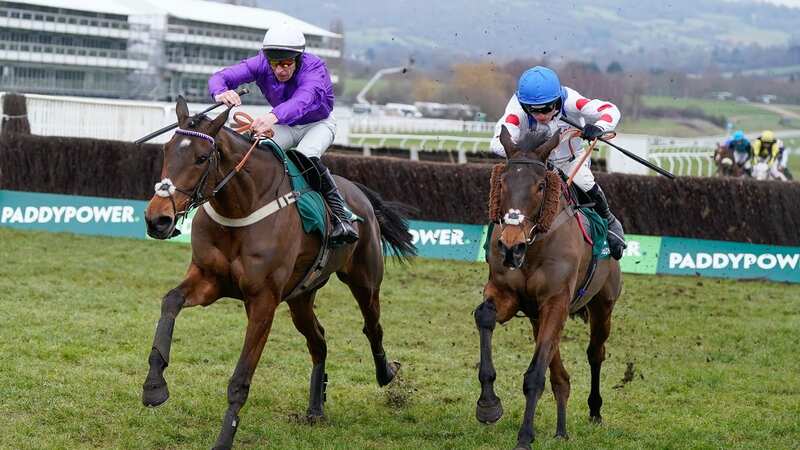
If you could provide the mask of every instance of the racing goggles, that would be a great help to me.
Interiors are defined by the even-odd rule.
[[[557,99],[545,104],[537,105],[522,103],[520,104],[525,112],[530,115],[539,114],[546,114],[550,113],[555,110],[560,110],[562,106],[562,102],[561,98],[557,98]]]
[[[287,59],[277,60],[269,59],[268,61],[270,66],[274,69],[280,67],[287,69],[291,67],[295,64],[295,60],[294,58],[291,58]]]

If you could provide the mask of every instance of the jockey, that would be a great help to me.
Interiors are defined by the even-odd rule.
[[[496,125],[494,137],[490,144],[491,151],[501,156],[505,156],[505,151],[499,139],[504,124],[515,142],[528,131],[546,131],[550,137],[555,133],[562,133],[562,140],[558,147],[551,152],[549,161],[567,174],[571,174],[584,152],[583,143],[580,137],[565,137],[564,133],[570,126],[558,120],[562,115],[583,126],[582,137],[589,139],[594,139],[614,130],[620,119],[621,113],[615,105],[607,101],[585,98],[576,91],[561,84],[557,74],[549,68],[537,66],[525,71],[519,80],[517,92],[510,99],[503,115]],[[579,167],[573,182],[595,202],[594,208],[600,216],[608,220],[608,239],[611,255],[616,259],[620,259],[626,246],[622,225],[610,211],[606,197],[590,170],[590,158]]]
[[[733,152],[735,163],[739,166],[748,169],[746,165],[752,157],[752,147],[750,141],[745,136],[743,131],[739,130],[738,129],[724,145]]]
[[[321,162],[322,155],[333,142],[336,128],[335,120],[331,115],[334,103],[333,88],[329,72],[323,60],[316,56],[305,52],[305,38],[301,31],[287,24],[280,24],[270,28],[265,34],[262,49],[257,55],[214,73],[208,81],[209,92],[215,101],[225,103],[228,107],[241,105],[241,99],[234,89],[245,83],[255,82],[272,108],[270,112],[254,119],[251,128],[254,136],[265,136],[271,130],[274,134],[272,138],[282,149],[295,148],[310,159],[319,171],[322,179],[322,192],[336,219],[330,238],[332,245],[356,242],[358,235],[351,223],[351,217],[344,205],[344,201],[329,170]]]
[[[786,176],[781,172],[782,148],[781,142],[777,140],[774,134],[771,130],[765,130],[753,143],[753,165],[761,161],[766,162],[769,168],[771,177],[775,179],[786,180]]]

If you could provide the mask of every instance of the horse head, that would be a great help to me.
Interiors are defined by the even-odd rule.
[[[500,141],[504,148],[507,156],[506,166],[499,176],[499,200],[502,230],[497,244],[498,250],[503,258],[503,265],[512,269],[518,269],[523,266],[528,247],[533,241],[537,232],[542,230],[536,229],[543,212],[548,184],[553,182],[553,175],[557,175],[547,166],[547,160],[552,150],[559,145],[560,135],[556,132],[549,140],[546,133],[528,133],[521,138],[518,144],[513,142],[507,129],[503,126],[500,136]]]
[[[212,120],[204,116],[190,116],[185,98],[179,96],[176,106],[178,128],[173,136],[163,147],[163,163],[160,176],[161,181],[155,185],[155,192],[148,205],[145,215],[148,236],[158,239],[166,239],[177,234],[175,230],[178,219],[192,209],[207,200],[213,187],[209,182],[209,177],[214,177],[219,168],[221,155],[215,138],[228,119],[229,108]]]
[[[715,164],[717,168],[717,174],[720,176],[736,176],[735,172],[737,167],[735,161],[733,150],[723,144],[718,144],[713,156]]]

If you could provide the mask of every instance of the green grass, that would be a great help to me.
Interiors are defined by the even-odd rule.
[[[723,116],[733,123],[735,129],[742,129],[746,132],[755,132],[767,129],[782,129],[787,127],[780,124],[780,115],[776,113],[762,109],[752,104],[708,99],[682,98],[677,98],[661,96],[645,96],[643,100],[646,107],[664,107],[681,109],[689,107],[698,107],[708,114],[716,116]]]
[[[171,364],[166,373],[172,398],[157,410],[142,408],[139,398],[162,296],[180,281],[190,256],[188,246],[158,242],[0,230],[0,360],[0,411],[0,448],[139,448],[208,449],[215,440],[226,405],[226,386],[240,351],[246,318],[240,302],[225,299],[207,309],[189,308],[177,318]],[[587,329],[580,321],[568,321],[561,353],[573,380],[568,419],[569,441],[554,441],[555,409],[548,382],[536,416],[537,447],[558,449],[615,448],[796,448],[800,438],[797,416],[800,406],[800,333],[799,286],[764,282],[626,275],[624,293],[615,310],[602,381],[604,426],[593,426],[587,421],[588,370],[585,355]],[[328,422],[311,428],[294,419],[306,409],[310,362],[304,341],[293,327],[285,304],[280,308],[235,439],[237,448],[324,449],[491,449],[512,447],[523,411],[522,377],[534,350],[528,323],[518,319],[496,329],[494,347],[498,377],[496,387],[507,413],[496,426],[480,426],[473,417],[479,390],[477,378],[478,338],[470,312],[479,302],[487,270],[484,264],[418,260],[408,268],[390,264],[383,285],[382,319],[388,356],[402,362],[401,380],[386,390],[377,387],[358,308],[343,285],[333,280],[320,294],[316,311],[328,334]],[[617,388],[629,363],[633,365],[634,380]]]
[[[619,133],[645,134],[657,136],[680,137],[693,137],[713,135],[724,133],[724,130],[708,122],[702,121],[690,121],[691,125],[684,121],[678,121],[671,119],[663,119],[645,118],[637,120],[631,120],[623,116],[623,118],[618,129]]]

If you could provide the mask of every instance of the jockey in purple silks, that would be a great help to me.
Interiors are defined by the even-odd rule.
[[[336,219],[330,238],[332,245],[354,243],[359,237],[351,222],[351,216],[347,211],[342,198],[330,172],[321,162],[321,156],[333,142],[337,124],[331,114],[334,103],[333,88],[329,72],[323,60],[316,56],[305,52],[305,38],[299,30],[287,24],[280,24],[269,29],[265,35],[261,53],[217,72],[208,80],[209,92],[215,101],[224,103],[228,106],[237,106],[242,103],[235,89],[245,83],[255,82],[272,108],[270,112],[253,120],[251,129],[255,136],[264,136],[271,130],[274,134],[272,139],[283,149],[296,148],[313,162],[322,176],[322,192]]]

